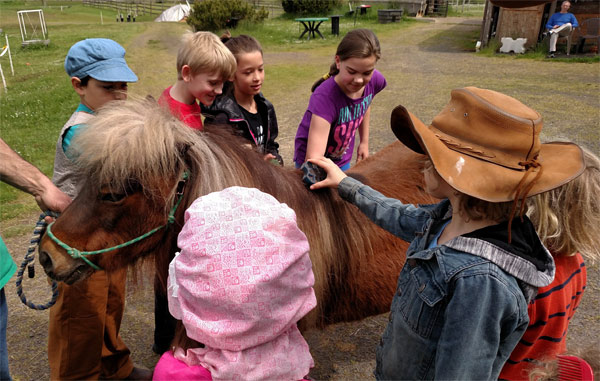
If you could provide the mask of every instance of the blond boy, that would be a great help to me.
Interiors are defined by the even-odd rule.
[[[206,106],[210,106],[218,95],[222,94],[223,84],[233,76],[237,66],[235,58],[231,52],[214,33],[206,32],[197,32],[184,35],[182,44],[179,49],[177,57],[177,66],[178,78],[175,84],[165,89],[161,95],[158,102],[163,106],[168,106],[171,113],[190,127],[197,130],[203,130],[203,125],[199,102]],[[174,334],[175,322],[168,311],[166,294],[162,291],[164,287],[157,277],[155,281],[155,326],[153,351],[159,354],[164,353],[169,347]]]
[[[202,130],[203,126],[200,106],[197,101],[206,106],[210,106],[218,95],[222,93],[223,83],[232,77],[236,69],[236,61],[233,55],[215,34],[208,32],[198,32],[185,35],[177,56],[177,64],[178,78],[176,83],[164,90],[159,99],[159,104],[168,106],[172,114],[177,117],[193,129]]]

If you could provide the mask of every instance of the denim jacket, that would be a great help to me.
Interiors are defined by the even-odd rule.
[[[386,197],[369,187],[352,178],[346,178],[338,185],[341,197],[354,204],[376,224],[404,240],[411,242],[407,254],[407,261],[401,272],[392,302],[389,320],[377,351],[376,379],[412,380],[433,379],[481,380],[497,378],[503,365],[528,326],[527,304],[535,295],[538,288],[549,284],[554,278],[554,262],[551,255],[542,245],[531,222],[525,217],[522,223],[519,217],[513,220],[512,243],[507,243],[507,222],[459,236],[441,245],[428,249],[429,244],[453,214],[448,199],[434,205],[415,207]]]

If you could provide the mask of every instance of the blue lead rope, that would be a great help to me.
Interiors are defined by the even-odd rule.
[[[59,214],[49,211],[47,211],[41,214],[35,228],[25,257],[18,270],[16,282],[17,293],[21,301],[27,306],[32,309],[39,310],[44,310],[49,308],[56,303],[58,295],[58,286],[56,281],[52,280],[51,289],[52,287],[52,296],[50,301],[45,304],[36,304],[28,301],[23,291],[22,282],[26,266],[28,270],[28,278],[34,278],[35,274],[34,260],[35,258],[35,251],[40,241],[41,233],[47,224],[44,219],[47,215],[56,218]]]

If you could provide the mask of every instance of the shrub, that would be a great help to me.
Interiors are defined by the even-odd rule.
[[[225,28],[228,22],[233,18],[240,20],[246,20],[252,22],[261,22],[268,17],[268,11],[262,7],[257,10],[251,5],[245,1],[241,0],[204,0],[204,1],[193,3],[192,10],[186,22],[196,31],[206,30],[209,31],[214,31]]]
[[[340,5],[342,0],[282,0],[282,7],[286,13],[305,14],[324,14],[328,13],[332,9]]]

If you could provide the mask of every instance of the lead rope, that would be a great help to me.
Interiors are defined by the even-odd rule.
[[[58,296],[58,286],[56,281],[52,280],[51,286],[52,290],[52,296],[50,301],[44,304],[36,304],[28,301],[23,291],[22,283],[25,266],[28,270],[28,276],[30,279],[35,277],[35,270],[34,263],[35,255],[34,253],[40,241],[41,233],[47,224],[44,217],[50,216],[55,218],[59,216],[56,212],[46,211],[41,214],[33,232],[27,252],[23,261],[20,266],[17,274],[16,283],[17,293],[21,301],[27,306],[32,309],[39,310],[44,310],[49,308],[55,304]]]

